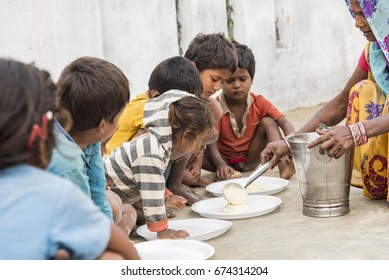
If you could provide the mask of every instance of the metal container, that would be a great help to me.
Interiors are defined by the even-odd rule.
[[[352,151],[348,151],[338,159],[330,158],[327,154],[323,155],[319,153],[319,145],[309,150],[306,145],[311,142],[319,136],[316,132],[306,133],[296,134],[288,138],[288,142],[294,161],[300,189],[303,199],[303,214],[312,217],[332,217],[344,215],[350,212],[349,201],[349,195],[353,155]]]

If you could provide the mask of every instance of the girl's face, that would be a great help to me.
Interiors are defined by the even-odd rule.
[[[377,41],[376,40],[375,36],[370,27],[365,16],[364,15],[363,11],[358,1],[359,0],[350,0],[350,4],[351,8],[355,15],[355,26],[361,31],[368,41],[373,42]]]
[[[202,98],[207,99],[216,92],[221,89],[221,85],[223,80],[227,79],[230,76],[231,72],[227,69],[207,69],[200,72],[200,77],[203,85]]]
[[[196,142],[194,141],[187,140],[186,136],[185,138],[186,133],[185,132],[179,136],[177,140],[173,142],[172,152],[170,160],[175,160],[184,156],[193,151],[196,147]]]
[[[247,96],[248,92],[249,93],[252,82],[251,76],[250,75],[246,69],[238,68],[228,79],[223,82],[222,87],[224,93],[225,93],[227,100],[231,100],[238,101],[246,100]]]

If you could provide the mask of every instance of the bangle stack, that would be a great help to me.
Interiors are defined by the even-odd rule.
[[[368,142],[368,138],[364,127],[362,122],[357,122],[357,123],[349,125],[349,127],[353,137],[355,147],[358,147]]]

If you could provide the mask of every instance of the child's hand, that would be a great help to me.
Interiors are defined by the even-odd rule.
[[[224,166],[219,166],[216,170],[214,174],[214,179],[217,181],[226,180],[231,178],[235,172],[235,170],[231,167],[227,165],[222,165]]]
[[[187,200],[181,196],[175,195],[170,195],[165,198],[165,204],[166,208],[173,208],[178,210],[183,208],[186,206]]]
[[[184,239],[188,237],[189,237],[189,233],[183,230],[176,230],[178,231],[171,229],[166,229],[162,231],[157,233],[157,238],[160,239]]]

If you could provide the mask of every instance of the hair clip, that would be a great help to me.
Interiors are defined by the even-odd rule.
[[[42,126],[41,128],[38,124],[34,124],[29,135],[27,142],[27,148],[31,150],[34,148],[34,144],[37,137],[41,138],[39,139],[43,141],[47,140],[48,128],[48,124],[47,126],[48,121],[52,120],[53,118],[53,114],[51,111],[47,111],[42,117],[41,124],[42,122]]]

